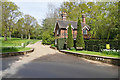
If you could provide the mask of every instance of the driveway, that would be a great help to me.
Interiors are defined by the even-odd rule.
[[[103,63],[95,61],[93,61],[78,57],[62,53],[56,50],[49,48],[50,46],[43,45],[42,46],[41,41],[38,42],[32,45],[28,45],[27,47],[30,47],[35,48],[34,52],[24,55],[26,56],[21,56],[19,60],[14,61],[9,67],[9,68],[4,69],[3,72],[2,77],[7,78],[118,78],[118,71],[119,67]],[[9,60],[11,58],[6,58],[6,60]]]

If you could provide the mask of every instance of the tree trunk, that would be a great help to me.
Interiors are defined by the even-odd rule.
[[[27,36],[26,34],[26,38],[27,40]]]
[[[7,41],[7,35],[8,34],[4,33],[4,40]]]
[[[11,41],[11,30],[10,32],[11,27],[9,25],[9,37]]]
[[[28,36],[29,38],[27,39],[30,39],[30,32]]]
[[[5,41],[7,41],[7,26],[5,26],[4,38]]]
[[[11,39],[11,30],[9,35],[10,41]]]
[[[108,41],[110,36],[110,32],[109,32],[107,37],[107,41]]]
[[[21,39],[23,39],[23,34],[21,34]]]

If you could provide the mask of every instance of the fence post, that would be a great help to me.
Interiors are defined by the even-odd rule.
[[[24,43],[21,43],[21,47],[24,47]]]

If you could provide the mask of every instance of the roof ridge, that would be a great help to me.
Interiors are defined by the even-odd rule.
[[[68,20],[65,22],[78,22],[76,21],[68,21]],[[59,21],[66,21],[64,20],[56,20]]]

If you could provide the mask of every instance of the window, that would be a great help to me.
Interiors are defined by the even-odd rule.
[[[57,36],[59,33],[59,29],[57,29]]]
[[[87,29],[83,30],[83,34],[87,34],[87,30],[85,30]]]
[[[66,39],[66,30],[64,30],[64,36]]]

